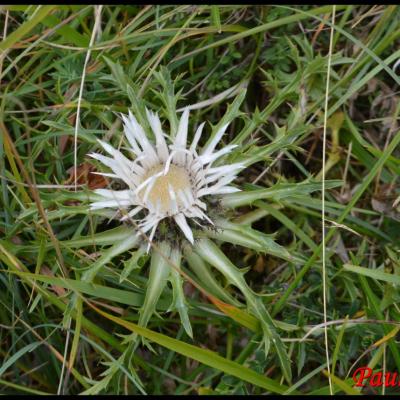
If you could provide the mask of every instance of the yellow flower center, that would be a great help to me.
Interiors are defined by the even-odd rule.
[[[169,187],[170,185],[175,195],[178,206],[182,206],[183,204],[178,195],[179,190],[185,191],[187,189],[191,189],[191,185],[188,173],[184,168],[171,164],[168,172],[166,175],[162,175],[156,178],[154,183],[149,183],[153,185],[146,200],[151,202],[156,207],[159,200],[160,203],[160,211],[165,212],[172,211],[172,200],[169,191]],[[142,182],[163,170],[165,166],[161,164],[159,164],[147,171],[143,178]],[[140,196],[142,200],[147,190],[148,186],[145,186],[140,192]]]

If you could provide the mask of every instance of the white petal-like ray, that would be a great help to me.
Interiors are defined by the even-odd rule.
[[[203,164],[203,165],[212,163],[219,158],[228,153],[238,146],[239,145],[230,145],[225,147],[214,153],[201,155],[199,159]]]
[[[170,154],[166,162],[165,161],[165,166],[163,171],[163,175],[166,175],[168,173],[170,165],[174,156],[175,156],[177,151],[175,150],[173,150]]]
[[[143,176],[146,172],[146,169],[138,163],[142,163],[146,156],[142,155],[138,157],[134,160],[135,161],[130,162],[130,169],[134,172],[139,176]]]
[[[139,182],[135,179],[135,175],[132,175],[131,172],[133,169],[135,172],[144,173],[143,169],[137,165],[136,160],[133,162],[126,158],[119,150],[115,149],[110,145],[105,142],[98,140],[102,146],[109,154],[113,156],[116,162],[117,166],[121,168],[124,172],[124,174],[127,178],[131,180],[136,184]]]
[[[188,188],[187,187],[184,191],[184,195],[185,194],[187,199],[190,204],[192,204],[196,201],[195,200],[193,196],[192,190],[191,190]]]
[[[156,233],[159,222],[165,218],[172,217],[190,243],[194,242],[193,232],[189,224],[188,219],[202,227],[201,220],[214,224],[206,213],[207,205],[200,198],[209,195],[222,195],[240,190],[229,185],[245,166],[241,163],[226,165],[212,166],[214,162],[233,150],[237,145],[224,146],[217,151],[215,149],[226,131],[228,124],[223,125],[198,155],[197,149],[205,124],[204,122],[198,126],[190,146],[188,144],[189,109],[185,108],[180,118],[177,131],[171,145],[167,145],[158,114],[146,109],[147,120],[154,134],[155,145],[148,139],[144,130],[130,110],[128,115],[121,115],[124,125],[125,135],[131,147],[122,148],[132,153],[132,159],[128,159],[123,153],[104,141],[99,141],[103,149],[112,157],[108,157],[95,153],[89,155],[111,169],[113,173],[96,172],[100,175],[121,179],[128,185],[129,189],[121,190],[98,189],[94,191],[105,200],[92,202],[90,209],[112,208],[125,210],[125,214],[120,219],[124,221],[134,217],[142,211],[147,212],[146,216],[137,222],[140,233],[148,235],[149,242],[148,251]],[[187,183],[178,175],[174,176],[176,167],[187,172]],[[163,185],[156,188],[161,191],[154,200],[154,191],[157,184],[162,185],[168,184],[167,189]],[[176,166],[173,170],[170,165]]]
[[[151,232],[148,238],[149,242],[147,248],[147,253],[148,253],[151,247],[152,241],[156,231],[158,224],[155,224],[153,227]]]
[[[179,123],[177,135],[176,136],[174,142],[175,147],[180,148],[186,148],[187,136],[188,130],[189,110],[190,109],[186,108],[183,112]]]
[[[232,180],[236,178],[235,177],[234,175],[229,175],[220,179],[217,183],[212,186],[208,187],[205,187],[199,190],[198,191],[196,196],[201,197],[207,194],[212,194],[219,189],[224,186],[232,182]]]
[[[119,151],[114,148],[114,147],[107,143],[99,139],[97,141],[110,155],[114,156],[114,153]]]
[[[95,172],[91,172],[89,173],[98,175],[112,178],[117,179],[122,179],[121,177],[115,174],[109,173]]]
[[[129,170],[129,166],[126,166],[123,161],[119,160],[119,162],[114,159],[95,153],[90,153],[89,156],[100,161],[107,166],[118,176],[131,188],[135,187],[135,182]],[[129,172],[128,174],[126,173],[127,169]]]
[[[206,173],[208,174],[221,173],[219,172],[225,173],[229,173],[233,171],[234,170],[239,170],[245,168],[245,165],[241,163],[235,163],[233,164],[225,165],[217,167],[210,167],[206,169]]]
[[[214,150],[217,144],[218,144],[226,130],[229,124],[225,124],[218,130],[214,137],[208,145],[202,150],[201,155],[204,155],[211,154]]]
[[[111,208],[118,208],[133,205],[131,200],[107,200],[105,201],[94,202],[90,204],[90,209]]]
[[[137,206],[131,210],[125,215],[121,218],[121,222],[122,221],[133,218],[136,214],[140,212],[143,208],[142,206]]]
[[[217,174],[208,175],[204,180],[204,184],[208,184],[214,181],[227,176],[231,176],[232,178],[232,180],[236,178],[237,174],[236,170],[228,174],[224,172],[216,173]]]
[[[158,157],[152,145],[149,141],[141,125],[137,121],[129,109],[129,120],[134,132],[135,137],[139,143],[147,157],[146,156],[146,161],[150,161],[152,166],[159,161]]]
[[[174,216],[174,218],[177,224],[180,228],[189,242],[193,244],[194,242],[193,232],[192,231],[188,224],[184,215],[180,213]]]
[[[209,217],[198,208],[199,207],[193,206],[195,207],[192,207],[188,210],[184,211],[184,213],[187,217],[192,218],[196,218],[203,219],[207,220],[210,224],[214,225],[214,224]]]
[[[179,190],[178,193],[178,197],[184,205],[185,208],[190,208],[191,204],[188,199],[183,190]]]
[[[179,123],[178,130],[177,134],[174,141],[173,146],[174,149],[186,149],[187,137],[188,131],[189,109],[185,108],[183,112]],[[177,152],[175,158],[178,165],[183,165],[185,162],[185,154],[181,152]]]
[[[107,157],[97,153],[90,153],[89,156],[100,161],[105,165],[112,169],[114,169],[115,167],[119,167],[116,164],[115,160],[109,157]]]
[[[221,188],[213,191],[212,194],[226,194],[233,193],[241,191],[240,189],[232,186],[225,186]]]
[[[120,190],[120,191],[104,189],[95,189],[94,192],[99,195],[103,197],[111,199],[130,200],[132,197],[132,191],[130,190]]]
[[[156,139],[156,147],[159,158],[161,161],[165,162],[169,155],[168,147],[167,146],[162,129],[160,120],[157,114],[150,111],[146,108],[147,117]]]
[[[213,189],[213,190],[203,195],[209,194],[214,195],[221,194],[225,194],[234,193],[240,191],[242,191],[241,190],[232,186],[225,186],[217,189]]]
[[[145,233],[147,232],[155,226],[157,226],[159,222],[159,218],[152,214],[149,214],[142,224],[140,224],[140,229],[139,234],[141,233]]]
[[[207,208],[206,204],[199,199],[196,199],[195,204],[196,205],[204,210],[208,209]]]
[[[192,142],[189,150],[190,150],[191,153],[195,153],[197,145],[201,137],[203,129],[205,125],[205,122],[202,122],[197,129]]]
[[[129,142],[132,147],[132,149],[137,156],[139,156],[142,152],[138,145],[135,137],[134,128],[131,123],[129,119],[124,115],[122,113],[122,117],[124,124],[124,131],[125,135]]]
[[[192,163],[191,166],[191,170],[196,174],[203,170],[203,164],[198,156]]]

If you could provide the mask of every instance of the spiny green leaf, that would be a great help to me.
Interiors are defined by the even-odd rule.
[[[307,194],[321,190],[321,182],[313,182],[309,180],[296,183],[278,183],[271,187],[270,188],[254,190],[248,190],[230,194],[224,196],[221,202],[224,207],[233,208],[251,204],[257,200],[268,199],[274,201],[278,201],[281,199],[286,199],[290,197],[294,197]],[[327,190],[341,185],[343,183],[339,180],[332,180],[330,181],[325,181],[325,187]]]

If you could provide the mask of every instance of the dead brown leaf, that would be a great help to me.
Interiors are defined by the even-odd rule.
[[[106,177],[93,173],[97,171],[94,166],[87,162],[85,162],[77,166],[77,184],[82,185],[86,184],[90,190],[107,187],[109,185],[109,181]],[[74,169],[72,166],[67,172],[69,173],[69,177],[64,184],[69,185],[73,184],[75,181],[75,176]]]
[[[61,297],[65,296],[67,292],[66,291],[65,289],[59,286],[55,285],[51,285],[51,290],[55,292],[59,297]],[[55,277],[53,273],[47,266],[43,265],[40,270],[41,275],[45,275],[51,277]]]

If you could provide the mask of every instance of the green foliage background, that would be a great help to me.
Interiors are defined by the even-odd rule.
[[[74,160],[74,128],[83,68],[95,20],[95,6],[9,6],[1,8],[0,79],[0,392],[8,394],[83,393],[116,394],[251,394],[282,393],[329,394],[322,322],[321,203],[322,138],[327,67],[332,6],[103,6],[100,25],[86,70],[81,108],[77,158],[80,168],[90,161],[86,153],[99,150],[96,138],[105,138],[118,145],[123,131],[116,113],[145,105],[167,118],[160,91],[173,87],[177,108],[211,99],[230,88],[234,93],[191,112],[191,122],[207,121],[214,127],[227,111],[239,108],[224,140],[242,145],[240,151],[255,163],[240,174],[237,183],[251,195],[249,199],[231,200],[232,218],[265,235],[235,245],[217,235],[219,247],[236,267],[249,269],[244,277],[272,315],[291,360],[292,382],[285,381],[274,348],[264,357],[257,320],[245,311],[218,309],[187,281],[184,287],[194,339],[188,338],[176,312],[166,313],[173,293],[167,288],[146,330],[136,325],[147,281],[147,255],[129,259],[130,252],[113,256],[109,246],[126,240],[126,231],[119,224],[87,211],[90,192],[85,181],[78,192],[58,186],[70,184]],[[399,6],[340,5],[336,6],[328,116],[326,177],[329,181],[326,194],[327,317],[333,392],[354,394],[352,374],[359,366],[368,365],[376,371],[400,371],[400,353],[398,345],[400,285],[399,90]],[[228,286],[222,275],[214,274],[226,293],[241,303],[241,294]],[[80,276],[94,265],[99,267],[95,282],[84,282]],[[136,332],[148,343],[132,353],[129,344]],[[397,393],[399,388],[368,387],[361,393]],[[248,87],[238,102],[238,85]],[[317,189],[301,185],[313,181]],[[103,312],[116,316],[112,323]],[[241,231],[242,239],[253,231]],[[183,271],[192,274],[184,262]]]

